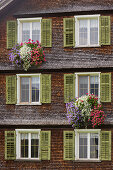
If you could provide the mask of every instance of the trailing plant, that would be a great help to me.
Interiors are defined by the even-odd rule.
[[[25,71],[26,71],[33,65],[40,66],[45,60],[46,62],[45,55],[45,54],[42,47],[41,48],[41,44],[38,41],[34,42],[32,41],[34,40],[29,39],[29,41],[24,43],[18,44],[17,44],[12,48],[10,53],[9,54],[9,60],[15,65],[19,67],[22,66]]]
[[[68,122],[73,126],[71,127],[78,128],[87,128],[89,126],[94,128],[99,126],[103,124],[106,116],[104,112],[103,110],[102,112],[102,105],[98,102],[98,98],[95,95],[92,94],[88,95],[82,96],[78,98],[76,98],[70,102],[66,104],[67,114]]]

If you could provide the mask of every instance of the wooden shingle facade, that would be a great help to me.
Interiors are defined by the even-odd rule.
[[[60,0],[42,0],[44,1],[36,0],[1,0],[0,3],[0,169],[15,169],[22,170],[26,169],[43,170],[87,170],[102,170],[113,169],[113,85],[113,0],[102,0],[97,2],[96,0]],[[66,115],[66,103],[75,97],[77,97],[86,92],[86,88],[90,93],[92,89],[98,95],[99,99],[102,103],[103,109],[107,116],[103,125],[97,129],[74,129],[68,122]],[[17,42],[21,42],[26,37],[33,38],[33,31],[35,31],[34,38],[39,35],[39,40],[44,49],[46,61],[40,67],[32,66],[25,72],[21,67],[14,66],[9,60],[9,54],[11,49]],[[82,141],[81,148],[83,147],[82,153],[78,148],[80,139]],[[33,87],[35,87],[35,100],[33,97]],[[88,84],[80,89],[80,84]],[[91,89],[91,83],[95,86]],[[95,142],[91,146],[91,140]],[[38,28],[39,33],[35,33]],[[93,151],[89,148],[92,147]]]

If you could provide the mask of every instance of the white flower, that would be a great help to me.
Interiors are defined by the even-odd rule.
[[[24,43],[23,47],[20,48],[20,54],[22,58],[29,57],[30,57],[31,53],[31,48],[29,47],[25,44]]]

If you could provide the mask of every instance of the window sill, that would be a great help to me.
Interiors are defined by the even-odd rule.
[[[42,103],[18,103],[15,105],[42,105]]]
[[[90,48],[101,47],[101,45],[89,45],[83,46],[79,45],[74,47],[75,48]]]
[[[101,162],[101,160],[74,160],[74,162]]]
[[[14,161],[32,161],[30,162],[34,161],[37,162],[41,162],[41,160],[37,159],[26,159],[20,158],[19,160],[19,158]]]

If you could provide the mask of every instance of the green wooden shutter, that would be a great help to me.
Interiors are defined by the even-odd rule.
[[[41,160],[50,160],[50,156],[51,144],[51,131],[41,131],[40,137],[40,141],[41,149],[40,148],[41,152]]]
[[[70,100],[74,99],[75,95],[75,74],[64,74],[64,102],[66,103],[70,102]]]
[[[16,159],[16,136],[15,131],[5,131],[5,159],[8,160],[12,160]]]
[[[63,147],[64,149],[64,160],[74,160],[75,158],[75,132],[73,131],[64,131],[64,138],[63,136],[64,140],[64,144],[63,142],[64,146]]]
[[[101,102],[111,102],[111,73],[101,73],[100,80],[100,94]]]
[[[17,85],[16,80],[17,82],[16,77],[17,76],[7,76],[6,79],[6,104],[16,104],[16,102],[17,96],[16,98],[17,94],[17,86],[16,88]]]
[[[64,37],[64,47],[71,47],[75,46],[75,18],[64,18],[63,21],[64,33],[63,31]]]
[[[51,75],[49,74],[42,74],[41,77],[41,95],[42,93],[41,97],[42,103],[51,103]]]
[[[110,45],[110,16],[101,16],[100,19],[100,44],[103,45]]]
[[[111,160],[111,131],[101,131],[100,138],[100,159],[103,160]]]
[[[15,21],[7,21],[7,49],[11,49],[17,42],[17,22]]]
[[[50,19],[42,19],[41,26],[41,45],[44,47],[52,47],[52,20]]]

